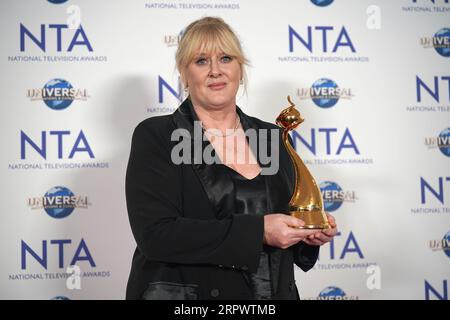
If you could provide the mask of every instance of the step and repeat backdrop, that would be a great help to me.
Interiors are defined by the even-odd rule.
[[[247,71],[249,80],[246,92],[240,92],[238,104],[246,113],[273,122],[286,103],[289,94],[306,120],[292,135],[296,149],[320,185],[326,208],[338,220],[339,232],[334,241],[322,247],[319,262],[307,274],[296,268],[296,278],[302,299],[449,299],[450,257],[450,6],[449,0],[285,0],[281,1],[219,0],[126,1],[86,0],[13,0],[0,2],[1,28],[1,155],[0,180],[2,193],[0,231],[1,235],[0,299],[123,299],[135,243],[130,230],[125,203],[124,180],[133,129],[142,119],[173,112],[183,98],[174,58],[179,37],[190,22],[204,16],[219,16],[231,25],[238,34],[251,63]]]

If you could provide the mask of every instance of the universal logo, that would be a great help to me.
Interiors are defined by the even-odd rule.
[[[74,210],[76,208],[81,208],[85,209],[91,205],[88,200],[88,196],[80,195],[76,196],[72,191],[65,187],[61,186],[55,186],[46,192],[44,196],[28,198],[28,206],[32,209],[44,209],[49,216],[56,219],[60,219],[68,217]]]
[[[177,47],[180,40],[183,35],[185,30],[184,29],[180,31],[178,35],[169,34],[164,36],[164,44],[168,47]]]
[[[337,85],[335,81],[327,78],[320,78],[312,84],[311,88],[301,88],[297,89],[297,94],[300,99],[311,99],[314,103],[316,105],[321,108],[330,108],[336,105],[339,99],[350,99],[354,96],[350,88],[342,88]]]
[[[434,48],[438,54],[439,54],[444,57],[450,57],[450,28],[441,28],[443,29],[438,30],[433,37],[422,37],[420,40],[421,45],[425,48]]]
[[[355,203],[358,199],[354,190],[343,190],[337,183],[330,181],[325,181],[319,184],[320,190],[322,194],[325,210],[331,212],[336,210],[340,208],[344,202]]]
[[[351,296],[346,294],[341,288],[334,286],[328,286],[320,292],[317,298],[317,300],[357,300],[360,298],[357,296]]]
[[[450,127],[449,127],[440,132],[440,134],[436,137],[426,137],[425,140],[425,144],[428,148],[429,149],[434,149],[439,148],[439,149],[445,156],[450,157]]]
[[[322,7],[324,7],[329,5],[335,0],[311,0],[311,2],[317,6]]]
[[[27,97],[32,101],[43,101],[50,109],[55,110],[62,110],[67,108],[71,105],[74,100],[79,100],[86,101],[89,97],[87,89],[75,88],[67,81],[63,79],[56,78],[49,81],[45,84],[43,88],[36,88],[27,90]]]
[[[444,236],[442,239],[436,240],[430,240],[429,243],[429,248],[433,251],[443,251],[446,255],[446,256],[450,258],[450,231],[448,231]]]

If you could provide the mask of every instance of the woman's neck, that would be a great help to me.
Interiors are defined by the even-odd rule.
[[[194,104],[193,105],[196,113],[204,128],[209,129],[217,129],[224,132],[228,129],[235,129],[237,120],[237,115],[236,106],[234,105],[225,108],[215,109],[211,108],[207,109],[203,107],[199,107]]]

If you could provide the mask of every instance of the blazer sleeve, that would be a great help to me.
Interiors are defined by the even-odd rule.
[[[305,272],[311,269],[315,264],[318,258],[319,252],[320,247],[318,246],[309,245],[303,242],[298,242],[294,247],[294,260],[295,264],[299,267]]]
[[[150,260],[170,263],[189,264],[209,264],[245,270],[256,271],[262,246],[264,226],[263,217],[256,215],[232,215],[228,218],[220,220],[216,219],[201,220],[183,217],[182,194],[182,168],[172,162],[170,157],[171,149],[169,123],[159,124],[156,120],[150,123],[144,122],[137,126],[133,134],[130,156],[126,176],[126,199],[130,225],[139,250]]]

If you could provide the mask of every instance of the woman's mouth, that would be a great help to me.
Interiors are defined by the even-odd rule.
[[[208,85],[208,89],[209,88],[212,90],[219,90],[223,89],[226,85],[226,83],[224,82],[216,82],[218,83],[213,83]]]

